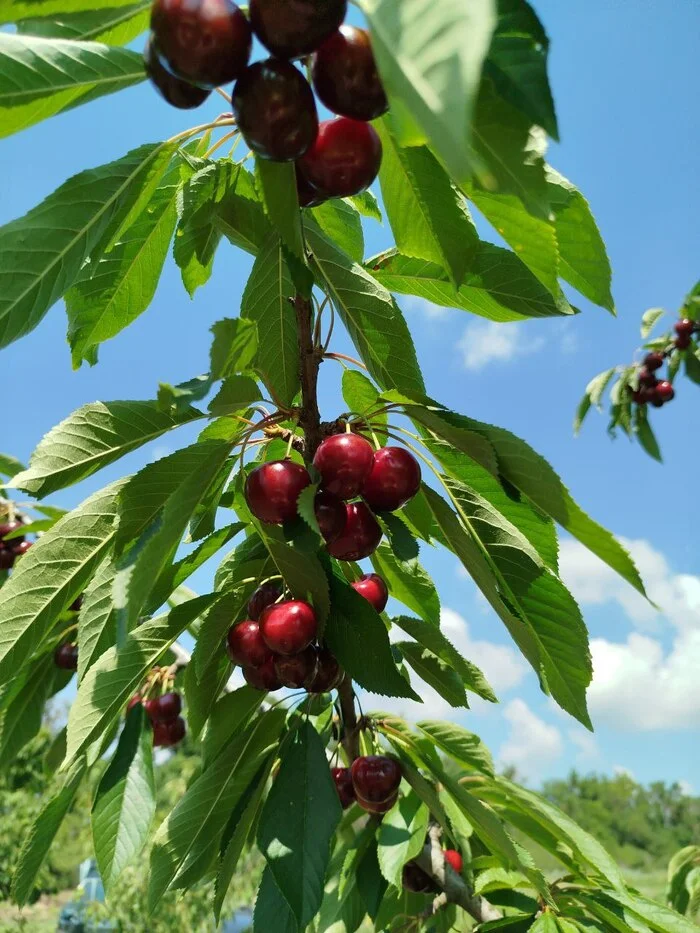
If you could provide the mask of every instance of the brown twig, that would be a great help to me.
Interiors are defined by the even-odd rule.
[[[317,394],[319,368],[322,358],[322,352],[314,345],[313,336],[312,305],[311,301],[298,294],[294,300],[297,321],[299,356],[299,371],[302,394],[302,404],[299,416],[299,425],[304,432],[306,443],[305,458],[310,462],[323,438]]]

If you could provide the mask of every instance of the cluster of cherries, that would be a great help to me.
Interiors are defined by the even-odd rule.
[[[6,541],[7,536],[17,531],[23,527],[23,523],[19,521],[11,521],[0,524],[0,570],[11,570],[17,559],[27,552],[32,547],[32,543],[27,541],[24,536],[16,536]]]
[[[249,19],[232,0],[155,0],[152,11],[151,32],[145,52],[146,68],[153,83],[168,102],[184,110],[201,105],[215,87],[236,81],[231,102],[237,125],[250,150],[262,158],[280,162],[295,162],[300,203],[304,207],[314,206],[331,197],[346,197],[362,192],[375,180],[382,160],[381,140],[369,122],[388,111],[388,101],[378,73],[367,31],[344,24],[348,0],[250,0]],[[292,61],[306,58],[317,97],[338,118],[320,123],[311,84]],[[254,35],[273,56],[263,61],[249,64]]]
[[[632,392],[633,401],[640,405],[651,405],[658,409],[675,398],[675,390],[670,381],[658,379],[658,372],[664,364],[669,352],[674,350],[685,351],[691,347],[694,334],[700,333],[700,323],[687,319],[680,319],[674,326],[675,336],[672,346],[668,352],[660,351],[651,352],[646,355],[638,372],[638,388]]]
[[[382,537],[382,530],[373,513],[394,512],[411,500],[420,489],[421,471],[417,460],[409,451],[399,447],[386,447],[375,451],[365,438],[357,434],[347,433],[327,437],[319,446],[312,463],[321,477],[321,484],[315,500],[315,514],[329,553],[338,560],[357,561],[369,557],[378,547]],[[313,482],[306,467],[289,460],[265,463],[252,471],[246,480],[245,497],[251,511],[262,523],[283,524],[297,518],[297,504],[301,492]]]
[[[154,746],[168,748],[178,744],[186,735],[186,724],[181,715],[182,709],[182,700],[179,693],[171,691],[161,695],[148,698],[144,698],[141,694],[135,695],[129,702],[127,710],[131,710],[135,706],[142,705],[153,727]]]

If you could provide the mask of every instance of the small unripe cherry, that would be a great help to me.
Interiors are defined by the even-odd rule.
[[[268,648],[277,655],[296,655],[302,652],[316,637],[318,626],[316,615],[313,608],[310,604],[300,600],[293,600],[268,607],[260,617],[259,624],[261,635]]]
[[[277,676],[283,686],[292,689],[298,689],[303,687],[306,681],[313,680],[317,669],[317,654],[314,646],[310,646],[298,654],[290,656],[275,656],[274,663]]]
[[[458,874],[461,874],[463,869],[463,859],[460,853],[455,850],[448,849],[444,853],[445,862],[449,864],[452,869]]]
[[[227,637],[227,652],[231,661],[243,667],[260,667],[267,661],[271,654],[270,650],[263,639],[258,622],[247,620],[230,627]]]
[[[253,515],[261,521],[268,524],[282,524],[297,518],[297,506],[299,495],[311,482],[311,478],[305,467],[290,460],[283,460],[263,464],[252,471],[247,477],[245,487],[245,499]]]
[[[363,436],[351,433],[341,433],[325,438],[320,444],[315,454],[313,464],[321,476],[322,488],[338,498],[347,500],[357,497],[372,468],[374,457],[374,448]]]
[[[409,451],[400,447],[385,447],[375,453],[372,469],[362,489],[362,496],[374,512],[391,512],[396,511],[412,499],[420,491],[421,481],[421,471],[419,463]]]
[[[332,777],[335,784],[342,808],[347,810],[355,801],[355,793],[352,781],[351,772],[349,768],[336,767],[331,770]]]
[[[282,685],[275,670],[274,658],[271,654],[267,661],[259,667],[244,667],[242,671],[244,678],[249,686],[262,691],[269,692],[281,689]]]
[[[375,551],[381,542],[382,530],[371,510],[364,502],[346,504],[346,523],[342,534],[334,541],[328,545],[329,554],[339,560],[348,561],[358,561],[368,557]]]
[[[389,596],[388,588],[382,577],[375,573],[365,575],[350,585],[369,602],[375,609],[378,613],[382,613],[386,607]]]

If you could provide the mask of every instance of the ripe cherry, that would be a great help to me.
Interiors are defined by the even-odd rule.
[[[367,801],[357,795],[356,799],[359,806],[367,812],[377,815],[384,814],[391,810],[398,800],[398,792],[395,792],[388,800],[380,802],[375,802]]]
[[[649,388],[656,386],[657,378],[654,373],[645,368],[641,368],[638,373],[638,379],[639,385]]]
[[[363,487],[362,494],[370,508],[379,512],[385,511],[392,512],[402,507],[418,493],[421,483],[421,471],[418,461],[409,451],[398,447],[385,447],[375,453],[372,470]]]
[[[388,588],[384,580],[377,574],[367,574],[357,581],[352,583],[352,587],[370,603],[378,613],[382,613],[386,607],[389,596]]]
[[[657,384],[654,391],[657,398],[661,400],[662,404],[668,402],[674,399],[675,395],[675,391],[673,385],[668,381],[662,381]]]
[[[378,73],[369,34],[366,30],[344,24],[320,46],[313,57],[312,76],[314,87],[321,101],[334,113],[360,121],[369,121],[379,117],[388,110],[389,104]]]
[[[309,208],[318,206],[326,201],[326,197],[314,189],[299,170],[297,165],[296,170],[296,180],[298,201],[301,208]]]
[[[444,853],[445,862],[449,864],[452,869],[458,874],[461,874],[463,869],[463,859],[460,853],[455,850],[448,849]]]
[[[182,701],[180,695],[174,692],[171,692],[155,698],[151,707],[151,717],[154,722],[163,722],[170,723],[175,721],[179,717],[182,710]]]
[[[278,601],[282,595],[283,590],[281,585],[277,582],[273,581],[267,581],[259,586],[254,592],[251,597],[248,604],[248,615],[250,620],[258,621],[264,609]]]
[[[177,108],[185,110],[197,108],[207,100],[211,93],[210,89],[198,87],[175,76],[168,71],[160,57],[152,35],[148,40],[144,50],[144,59],[146,72],[155,88],[168,103]]]
[[[663,366],[664,360],[664,354],[657,352],[650,352],[645,357],[643,361],[643,365],[649,372],[654,372]]]
[[[227,640],[227,653],[233,662],[243,667],[260,667],[267,661],[272,653],[263,640],[259,625],[256,621],[248,620],[232,626],[228,633]]]
[[[233,96],[233,110],[240,130],[249,148],[262,158],[282,162],[293,161],[305,154],[315,141],[318,131],[318,117],[313,92],[301,72],[289,62],[273,59],[251,65],[235,85]]]
[[[151,27],[158,50],[169,70],[178,78],[209,89],[237,80],[247,66],[251,54],[252,34],[249,22],[237,5],[231,0],[155,0],[152,10]]]
[[[245,496],[248,506],[255,517],[267,524],[280,524],[297,518],[297,503],[300,493],[312,482],[308,472],[303,466],[289,460],[266,463],[256,468],[248,475],[245,486]]]
[[[314,506],[315,515],[324,540],[329,543],[337,539],[344,530],[346,521],[346,509],[342,500],[328,492],[321,490],[316,494]]]
[[[308,693],[317,694],[329,692],[339,686],[343,677],[343,673],[337,660],[327,648],[317,648],[316,652],[317,656],[317,665],[314,675],[303,684]]]
[[[331,770],[332,777],[335,784],[338,795],[341,805],[344,810],[349,808],[355,802],[355,793],[352,781],[351,772],[349,768],[336,767]]]
[[[15,558],[16,559],[24,555],[33,547],[33,543],[25,540],[21,540],[16,546],[12,548],[12,552]],[[8,542],[9,545],[14,542]]]
[[[401,766],[397,760],[383,755],[374,755],[356,758],[351,767],[353,784],[357,797],[371,804],[384,803],[397,793],[402,777]]]
[[[76,671],[78,666],[78,646],[70,643],[63,643],[56,648],[54,655],[55,665],[60,669],[72,671]]]
[[[347,12],[347,0],[250,0],[250,16],[253,29],[256,35],[269,51],[281,58],[295,58],[311,53],[342,24]]]
[[[16,537],[10,540],[5,543],[4,538],[13,532],[18,530],[23,527],[23,523],[18,521],[13,521],[0,524],[0,544],[8,549],[13,550],[22,542],[25,540],[23,536]]]
[[[680,337],[691,337],[695,328],[695,322],[688,319],[682,319],[675,323],[674,328],[676,334]]]
[[[298,654],[290,656],[275,656],[275,670],[278,677],[283,686],[294,689],[302,688],[306,681],[312,681],[315,676],[317,668],[317,652],[313,646],[309,646],[305,650]]]
[[[75,612],[79,612],[81,610],[83,603],[83,595],[79,595],[69,607],[69,611]]]
[[[184,719],[178,717],[174,721],[168,722],[154,722],[154,746],[167,748],[176,745],[185,737],[186,731],[186,725]]]
[[[379,136],[370,124],[343,117],[321,123],[315,142],[298,163],[299,169],[311,186],[327,197],[344,197],[358,194],[367,189],[377,177],[382,159],[382,145]]]
[[[402,878],[402,884],[405,889],[414,893],[423,894],[431,893],[437,890],[436,885],[427,873],[414,862],[409,862],[403,867]]]
[[[15,552],[5,548],[0,548],[0,570],[9,570],[13,568],[16,557]]]
[[[268,607],[260,617],[259,625],[263,640],[270,650],[277,654],[286,655],[296,655],[303,651],[316,637],[318,627],[316,615],[312,606],[304,601],[294,600]]]
[[[677,336],[674,342],[675,347],[680,350],[687,350],[691,346],[692,340],[691,335],[682,334],[682,335]]]
[[[331,436],[323,440],[316,451],[313,462],[322,479],[322,486],[324,490],[341,499],[351,499],[358,496],[363,485],[371,471],[374,459],[374,450],[371,444],[362,436],[350,433],[343,433]]]
[[[242,671],[244,678],[249,686],[259,690],[268,692],[281,689],[282,685],[275,670],[274,658],[271,654],[267,661],[259,667],[244,667]]]
[[[338,560],[353,561],[358,561],[370,556],[378,547],[382,537],[382,530],[373,514],[364,502],[346,504],[346,524],[342,534],[328,546],[329,553]]]

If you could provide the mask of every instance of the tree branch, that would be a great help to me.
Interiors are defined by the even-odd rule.
[[[342,743],[351,764],[360,755],[359,734],[359,725],[355,709],[354,691],[351,679],[347,675],[338,688],[338,695],[341,709],[343,726],[343,736]]]
[[[299,416],[299,425],[303,430],[306,441],[305,459],[311,461],[323,437],[317,394],[319,366],[322,360],[322,351],[314,345],[313,337],[312,302],[298,293],[294,300],[297,321],[299,356],[299,371],[302,394],[302,404]]]

